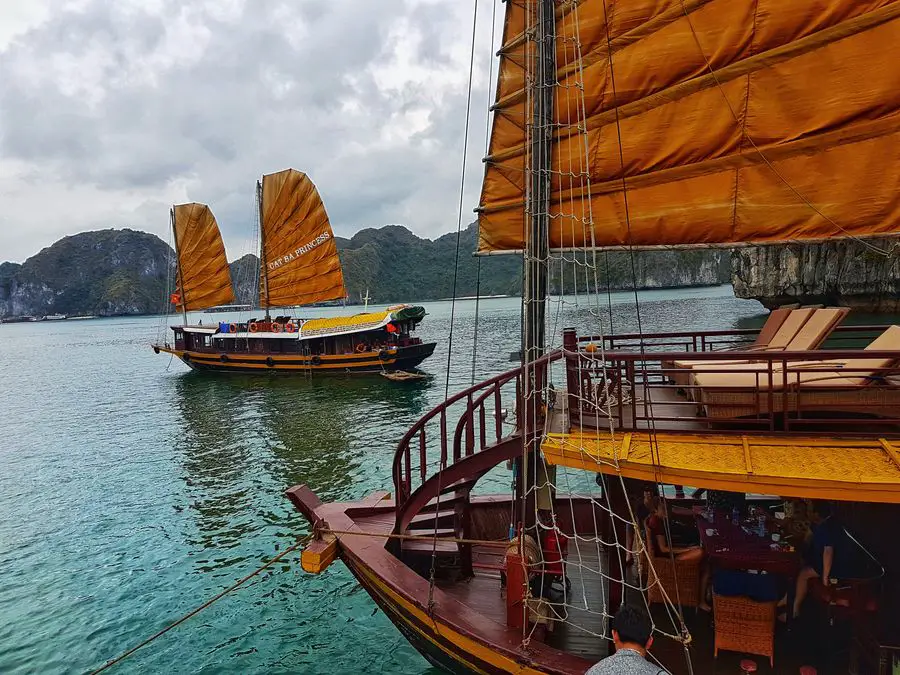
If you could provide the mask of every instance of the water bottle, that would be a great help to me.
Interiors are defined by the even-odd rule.
[[[734,506],[732,510],[731,519],[733,525],[737,526],[739,523],[740,513],[738,507]]]

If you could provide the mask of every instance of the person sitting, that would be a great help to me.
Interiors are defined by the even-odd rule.
[[[647,653],[653,643],[651,619],[645,610],[634,606],[626,605],[618,610],[612,621],[612,635],[616,652],[591,666],[584,675],[667,675],[668,671],[651,663],[647,658]]]
[[[651,503],[652,515],[647,519],[646,523],[655,557],[673,557],[679,561],[701,561],[705,558],[705,554],[701,546],[694,544],[677,546],[672,539],[672,529],[669,519],[669,515],[665,500],[655,496]],[[704,611],[712,611],[707,601],[707,596],[709,584],[709,568],[704,564],[701,571],[700,590],[701,603],[697,606]],[[684,509],[679,510],[675,507],[672,512],[676,515]]]
[[[834,512],[831,502],[822,501],[817,503],[815,507],[812,531],[812,543],[805,557],[807,564],[798,574],[791,617],[795,618],[799,616],[801,607],[808,593],[810,581],[818,577],[826,588],[836,580],[854,577],[853,566],[854,545]],[[786,595],[778,605],[787,606]]]
[[[645,522],[651,515],[651,506],[654,498],[658,496],[658,491],[657,486],[653,483],[643,483],[640,500],[633,507],[633,514],[636,523],[641,524]],[[625,562],[628,566],[633,563],[633,558],[635,531],[632,524],[628,523],[626,527],[626,552]]]

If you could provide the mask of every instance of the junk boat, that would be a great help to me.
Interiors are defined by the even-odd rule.
[[[888,179],[900,159],[900,99],[895,54],[900,35],[900,2],[859,2],[855,0],[707,1],[510,0],[506,6],[491,135],[478,214],[481,254],[518,252],[524,259],[522,364],[449,397],[407,431],[397,446],[386,490],[349,503],[322,503],[309,486],[295,485],[286,495],[308,519],[316,536],[302,553],[303,568],[316,574],[339,558],[405,637],[432,663],[451,673],[582,673],[612,650],[609,621],[623,603],[638,604],[653,616],[655,640],[648,656],[671,673],[752,672],[759,666],[738,659],[760,659],[776,673],[795,673],[818,658],[822,672],[889,673],[900,662],[900,547],[894,534],[900,513],[900,326],[845,326],[843,308],[788,308],[772,314],[761,330],[702,330],[610,335],[597,252],[606,249],[759,245],[897,234],[900,228],[896,181]],[[657,486],[667,510],[677,503],[709,513],[709,502],[674,498],[673,484],[759,497],[775,526],[806,499],[831,500],[867,564],[833,584],[809,583],[810,594],[800,617],[821,617],[805,640],[777,629],[777,603],[725,592],[717,583],[727,560],[746,578],[784,579],[789,589],[802,562],[797,549],[735,525],[728,530],[753,553],[736,560],[714,526],[700,526],[707,558],[717,577],[713,589],[714,625],[700,612],[699,564],[653,553],[657,545],[634,512],[641,481]],[[555,333],[545,323],[549,271],[567,268],[580,293],[565,297],[585,325]],[[478,481],[512,466],[511,491],[487,495]],[[565,560],[543,544],[549,536],[567,542]],[[548,571],[563,565],[565,585]]]
[[[264,176],[257,184],[260,233],[260,304],[266,313],[263,317],[209,326],[187,324],[187,311],[234,304],[234,293],[223,242],[215,217],[207,205],[194,203],[174,206],[170,213],[177,259],[177,289],[171,299],[184,316],[184,325],[173,326],[174,342],[153,345],[154,351],[173,354],[194,370],[229,372],[271,371],[333,374],[364,373],[413,369],[434,353],[435,343],[426,343],[411,334],[426,315],[424,307],[398,304],[382,311],[327,318],[302,319],[285,315],[271,317],[270,308],[309,305],[346,297],[341,266],[330,224],[318,191],[306,174],[290,169]]]

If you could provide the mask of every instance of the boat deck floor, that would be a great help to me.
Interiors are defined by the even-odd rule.
[[[741,659],[750,658],[756,662],[759,672],[777,675],[796,675],[802,665],[815,665],[820,673],[847,673],[847,656],[831,659],[831,663],[815,663],[816,658],[822,659],[822,634],[811,630],[809,623],[796,626],[790,634],[779,625],[775,641],[775,668],[770,668],[768,658],[722,651],[716,659],[713,655],[714,631],[711,615],[690,609],[681,612],[692,641],[687,651],[681,643],[665,636],[681,634],[681,628],[676,611],[656,603],[650,609],[658,632],[651,653],[671,674],[733,675],[740,672]],[[546,636],[546,642],[553,647],[591,661],[599,660],[607,654],[610,642],[602,637],[606,629],[605,608],[609,592],[607,550],[594,543],[580,539],[569,544],[566,573],[571,583],[571,590],[560,603],[558,595],[552,605],[560,618]],[[506,601],[498,570],[503,554],[502,549],[484,546],[473,546],[473,559],[476,575],[470,580],[438,583],[441,590],[478,613],[502,625],[506,623]],[[388,499],[371,502],[384,506],[385,510],[352,519],[362,531],[387,532],[393,527],[393,503]],[[628,570],[625,589],[625,602],[645,606],[635,565]],[[833,642],[840,635],[829,638]],[[686,663],[690,657],[690,671]]]
[[[674,675],[692,672],[705,675],[741,673],[740,662],[748,657],[757,663],[759,673],[779,675],[796,675],[803,665],[811,665],[820,649],[815,637],[802,630],[788,633],[780,625],[776,635],[775,667],[771,668],[767,658],[722,650],[717,658],[713,656],[714,631],[712,615],[691,609],[683,611],[685,625],[693,641],[686,651],[682,643],[665,636],[681,634],[681,626],[675,611],[656,603],[650,609],[658,631],[667,635],[657,634],[652,651],[653,658]],[[609,591],[609,583],[605,575],[607,555],[599,546],[580,542],[577,549],[570,546],[567,569],[572,589],[562,601],[551,605],[560,618],[546,637],[546,644],[590,661],[598,661],[607,655],[611,642],[603,637],[606,628],[605,607]],[[505,593],[501,587],[499,571],[476,569],[476,576],[470,580],[440,584],[442,590],[477,612],[503,625],[506,619]],[[633,567],[625,591],[626,602],[645,607]],[[819,673],[847,673],[846,658],[829,664],[817,664]],[[496,550],[474,548],[475,563],[497,559]]]

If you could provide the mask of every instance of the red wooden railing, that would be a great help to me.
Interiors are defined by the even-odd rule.
[[[588,426],[606,426],[610,421],[621,431],[647,430],[695,433],[699,430],[715,428],[716,433],[822,433],[875,437],[900,434],[900,360],[900,352],[840,348],[803,351],[750,351],[741,347],[749,331],[672,332],[659,334],[578,337],[572,329],[564,333],[569,424]],[[743,403],[721,402],[690,380],[678,382],[673,377],[690,371],[673,367],[675,361],[701,363],[715,361],[716,365],[704,366],[704,373],[736,374],[734,391],[742,392]],[[802,386],[803,377],[823,373],[823,378],[837,370],[844,377],[871,375],[872,389],[847,385],[836,379],[833,389],[849,397],[849,403],[822,402],[822,389]],[[885,329],[881,326],[851,326],[838,328],[829,340],[834,344],[865,343]],[[894,364],[883,368],[835,366],[833,362],[859,359],[894,360]],[[755,362],[754,372],[736,373],[733,364]],[[864,395],[878,394],[882,403],[867,410]],[[853,405],[852,394],[861,392],[860,405]],[[745,381],[749,373],[755,381],[748,386]],[[724,343],[736,348],[723,351]],[[741,415],[729,413],[742,407]]]
[[[506,410],[514,411],[516,425],[521,418],[519,407],[523,368],[521,366],[495,376],[455,394],[426,414],[407,431],[395,451],[392,472],[398,510],[398,523],[416,514],[404,513],[404,507],[413,495],[443,468],[450,467],[474,455],[496,446],[518,432],[517,426],[505,433]],[[561,358],[561,351],[550,352],[532,365],[536,368],[546,367],[547,363]],[[420,504],[437,495],[420,495],[416,502]],[[477,470],[482,473],[485,469],[479,466]]]

